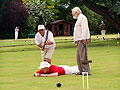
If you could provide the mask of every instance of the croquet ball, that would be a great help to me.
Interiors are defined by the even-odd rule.
[[[57,87],[61,87],[61,83],[57,83],[57,85],[56,83]]]
[[[109,52],[109,50],[106,51]]]
[[[119,45],[119,41],[117,41],[118,46]]]

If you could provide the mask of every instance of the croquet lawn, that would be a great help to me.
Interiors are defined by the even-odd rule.
[[[82,76],[80,75],[64,75],[56,77],[35,77],[34,78],[33,73],[39,69],[36,68],[40,66],[39,65],[41,61],[41,54],[40,50],[30,50],[26,51],[2,52],[0,54],[0,90],[82,90]],[[120,90],[120,47],[118,46],[93,46],[89,47],[88,48],[88,58],[94,62],[90,64],[91,66],[91,76],[89,76],[89,90]],[[59,48],[55,50],[52,59],[52,64],[57,65],[69,65],[71,66],[76,65],[76,49],[75,47],[73,48]],[[59,81],[62,85],[60,88],[56,87],[56,85]],[[86,84],[86,80],[85,78],[85,82]],[[86,85],[85,83],[85,87],[86,89]],[[108,52],[106,51],[109,50]]]

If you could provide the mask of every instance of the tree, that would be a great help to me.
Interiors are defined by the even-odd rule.
[[[6,23],[11,27],[15,27],[13,26],[18,25],[22,22],[22,20],[26,18],[28,14],[27,11],[26,7],[23,5],[22,0],[12,0],[9,4],[8,9],[7,7],[8,13],[6,16],[6,20],[4,21],[8,21]],[[11,22],[12,22],[12,23],[11,24]]]
[[[1,34],[0,37],[1,38],[13,38],[14,36],[14,29],[15,27],[20,25],[21,21],[22,23],[23,21],[27,16],[27,10],[24,6],[22,2],[22,0],[2,0],[0,3],[0,25],[1,23],[0,28],[1,32],[0,33]]]
[[[81,9],[84,15],[85,14],[87,17],[89,22],[89,26],[90,30],[95,32],[96,34],[100,33],[99,24],[101,23],[98,23],[102,20],[102,16],[99,15],[95,13],[89,9],[85,6],[83,5],[79,5],[80,8],[81,8]],[[59,10],[59,13],[56,14],[59,16],[58,19],[62,19],[73,23],[74,24],[76,20],[73,19],[71,9],[76,6],[78,6],[78,5],[73,5],[72,3],[69,7],[69,5],[60,3],[61,4],[55,5],[55,8]],[[109,28],[108,30],[110,30]]]
[[[102,17],[106,18],[109,23],[111,23],[111,25],[115,28],[117,32],[120,32],[120,1],[118,0],[61,0],[61,1],[64,5],[73,6],[84,5],[90,9],[91,10],[98,14],[104,16]]]
[[[55,6],[55,5],[59,3],[57,1],[59,0],[55,1],[57,0],[23,0],[24,5],[25,4],[28,2],[29,2],[33,3],[37,1],[41,1],[41,3],[46,2],[48,9],[52,11],[55,15],[53,17],[54,19],[58,19],[56,18],[60,17],[55,14],[59,12],[60,11],[56,9]]]
[[[39,24],[44,24],[45,26],[50,22],[54,20],[53,15],[55,14],[51,12],[53,11],[49,10],[48,6],[47,8],[47,3],[46,2],[42,2],[39,0],[38,1],[28,2],[26,3],[26,7],[27,6],[29,10],[28,11],[29,15],[27,23],[29,27],[33,28],[32,29],[31,33],[33,33],[36,29]]]

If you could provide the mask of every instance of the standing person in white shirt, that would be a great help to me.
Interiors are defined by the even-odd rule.
[[[15,28],[15,40],[19,39],[18,38],[19,26]]]
[[[46,60],[45,59],[46,57],[47,59],[46,58],[47,61],[47,62],[51,64],[51,58],[53,53],[56,46],[53,36],[53,33],[50,31],[48,31],[48,37],[46,42],[45,42],[47,34],[47,30],[45,30],[45,26],[43,25],[38,25],[38,31],[36,35],[35,36],[35,42],[37,45],[37,46],[41,48],[42,61]]]
[[[74,33],[73,38],[75,43],[77,43],[77,61],[78,67],[80,72],[75,75],[81,75],[83,71],[88,71],[89,76],[90,74],[90,68],[89,63],[87,64],[82,64],[82,60],[88,60],[87,51],[88,43],[88,39],[90,39],[89,27],[88,26],[88,21],[85,15],[82,14],[82,12],[79,7],[76,7],[72,9],[72,14],[74,19],[78,19],[77,20],[74,27]]]

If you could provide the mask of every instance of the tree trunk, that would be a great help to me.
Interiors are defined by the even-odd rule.
[[[88,0],[84,0],[83,4],[91,10],[96,13],[100,15],[101,15],[107,19],[110,24],[111,22],[111,25],[115,28],[117,32],[120,32],[120,21],[119,23],[120,19],[120,18],[117,17],[119,17],[115,12],[114,14],[109,11],[109,9],[107,9],[107,8],[96,4]],[[112,17],[113,16],[116,17],[118,20],[113,19]],[[111,15],[112,15],[112,16],[111,16]]]

